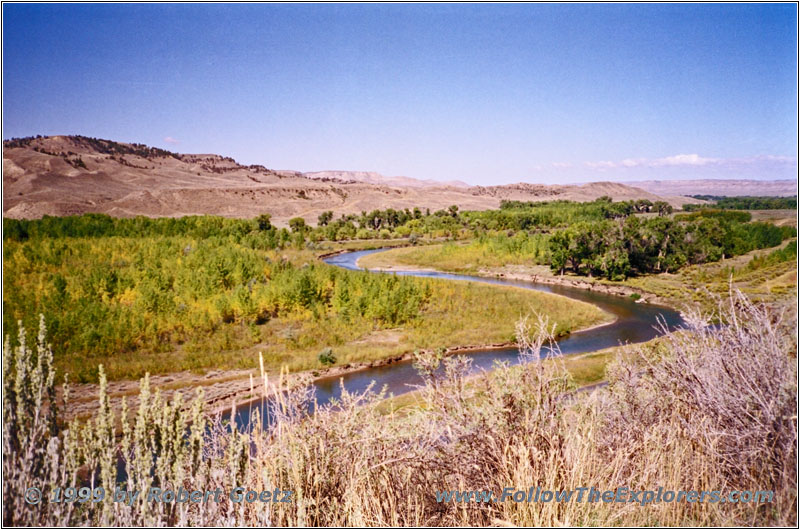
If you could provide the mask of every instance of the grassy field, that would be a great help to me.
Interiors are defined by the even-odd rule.
[[[750,210],[753,221],[760,221],[769,222],[781,226],[790,226],[797,227],[797,210]]]
[[[549,266],[555,271],[575,273],[586,278],[601,278],[614,281],[635,277],[646,277],[663,272],[677,273],[687,264],[713,263],[722,258],[741,255],[753,250],[772,247],[797,235],[794,218],[789,210],[755,211],[750,212],[726,210],[683,213],[671,218],[628,216],[624,222],[613,223],[608,220],[594,223],[582,223],[548,233],[520,230],[515,233],[503,232],[486,233],[466,242],[450,242],[418,248],[397,249],[392,252],[364,257],[360,262],[366,268],[428,268],[470,274],[489,269],[513,266],[522,267]]]
[[[316,250],[321,251],[352,250],[365,250],[390,247],[404,247],[409,245],[409,240],[406,238],[398,239],[377,239],[355,240],[333,242],[331,241],[321,241],[315,244]],[[420,239],[417,244],[424,244],[431,241],[427,239]]]
[[[634,287],[654,294],[678,307],[697,305],[706,310],[713,309],[717,302],[709,293],[725,299],[731,287],[741,291],[755,301],[786,304],[795,299],[797,294],[797,258],[780,260],[769,258],[789,246],[797,244],[795,239],[778,247],[759,250],[718,262],[685,267],[675,274],[661,274],[636,277],[620,282],[581,277],[581,281]],[[501,253],[484,255],[476,245],[448,243],[420,248],[403,248],[366,256],[359,261],[361,265],[370,268],[424,268],[463,273],[475,273],[481,270],[525,272],[539,276],[553,276],[547,267],[524,262],[520,259],[506,260]],[[606,379],[606,368],[621,349],[612,349],[565,358],[564,365],[578,386],[590,385]],[[420,397],[415,393],[389,399],[384,407],[385,411],[398,410],[419,405]],[[787,221],[786,212],[778,212],[773,219]]]
[[[55,336],[28,325],[28,340],[4,348],[3,407],[6,411],[3,494],[6,526],[535,526],[797,526],[797,317],[753,302],[736,291],[719,306],[719,319],[737,326],[707,326],[705,318],[686,316],[691,329],[646,343],[470,374],[469,362],[456,355],[442,359],[429,350],[415,359],[425,382],[420,391],[387,402],[383,393],[347,394],[332,408],[307,412],[311,394],[304,383],[271,376],[258,380],[258,392],[277,399],[269,431],[258,421],[242,431],[205,412],[202,391],[191,406],[177,393],[170,401],[145,379],[135,403],[120,410],[110,405],[105,376],[99,371],[98,406],[90,421],[65,423],[52,362],[61,369],[103,362],[115,377],[134,377],[141,373],[253,367],[259,350],[266,352],[267,368],[315,369],[325,347],[340,365],[422,348],[509,341],[517,337],[530,359],[538,358],[537,339],[546,340],[541,328],[516,325],[519,317],[535,311],[545,315],[563,331],[601,322],[605,316],[592,306],[526,290],[470,283],[345,271],[319,263],[320,250],[262,250],[257,238],[38,238],[4,245],[4,327],[46,313]],[[773,301],[795,301],[796,246],[779,249],[767,249],[734,259],[638,280],[671,299],[703,297],[701,286],[727,287],[727,279]],[[112,491],[120,464],[129,486],[158,484],[190,490],[279,489],[295,492],[291,503],[158,503],[141,496],[129,503],[29,504],[24,495],[35,487],[50,499],[55,487],[74,488],[87,479]],[[501,492],[510,486],[522,489],[534,485],[560,491],[589,486],[608,491],[621,485],[638,491],[774,491],[774,499],[733,502],[594,503],[590,502],[440,502],[435,492],[460,490]],[[590,393],[577,390],[604,380],[609,384]]]
[[[545,236],[528,236],[524,235],[511,237],[495,236],[469,242],[450,242],[422,247],[411,247],[395,249],[390,252],[368,255],[360,259],[359,264],[364,267],[372,269],[396,267],[397,266],[419,269],[430,268],[461,273],[474,273],[482,269],[502,266],[507,264],[522,265],[533,265],[546,263],[547,253],[547,245]]]
[[[180,349],[159,360],[151,361],[145,356],[136,361],[124,361],[120,369],[123,373],[157,369],[167,372],[188,368],[197,369],[211,368],[226,369],[256,368],[257,351],[263,351],[266,370],[275,372],[285,365],[293,372],[323,367],[316,357],[323,348],[331,347],[338,366],[391,357],[419,349],[489,344],[514,341],[514,324],[520,317],[533,312],[547,314],[562,333],[609,321],[610,317],[592,305],[516,288],[489,286],[471,282],[455,284],[446,280],[427,280],[415,278],[411,280],[431,287],[431,299],[416,318],[399,327],[377,328],[368,320],[344,322],[336,318],[314,318],[313,314],[276,319],[260,328],[260,340],[247,348],[236,350],[223,350],[195,355]],[[111,371],[117,363],[115,358],[109,366]]]
[[[335,365],[370,361],[421,349],[513,341],[513,325],[520,316],[535,311],[547,313],[563,333],[596,324],[608,317],[590,305],[523,290],[437,280],[386,276],[340,269],[319,263],[318,255],[324,250],[261,250],[231,237],[199,239],[185,236],[36,238],[23,242],[5,242],[4,334],[15,337],[18,318],[31,327],[38,313],[44,314],[54,343],[56,367],[80,382],[96,382],[98,364],[103,364],[111,380],[136,379],[145,374],[255,368],[261,350],[268,370],[276,371],[285,365],[293,371],[323,368],[318,356],[324,348],[332,348]],[[375,246],[377,242],[355,242],[355,248]]]

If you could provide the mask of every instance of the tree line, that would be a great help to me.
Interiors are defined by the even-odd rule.
[[[709,201],[713,201],[713,204],[690,204],[684,205],[683,209],[687,211],[699,210],[705,208],[743,210],[797,209],[797,197],[751,196],[731,197],[708,195],[692,195],[693,198]]]
[[[750,215],[746,212],[718,212],[704,210],[695,214],[651,218],[629,217],[622,221],[605,220],[592,222],[579,222],[565,229],[555,231],[550,238],[550,265],[552,270],[561,274],[569,267],[575,274],[602,277],[612,280],[622,280],[634,274],[673,272],[685,265],[711,262],[748,252],[755,249],[777,246],[785,239],[796,236],[796,229],[761,222],[749,223]]]
[[[231,237],[254,248],[275,249],[290,246],[301,248],[309,242],[361,239],[414,238],[424,237],[443,238],[469,238],[488,232],[515,231],[547,231],[579,222],[624,218],[634,214],[651,212],[666,215],[672,212],[671,205],[661,202],[652,203],[646,200],[613,202],[607,196],[591,202],[556,201],[534,202],[504,201],[498,210],[461,212],[456,204],[433,212],[428,209],[415,208],[363,211],[359,214],[343,214],[336,220],[332,211],[322,212],[318,217],[316,227],[308,224],[305,219],[298,217],[290,219],[287,228],[277,228],[272,224],[270,215],[265,213],[253,219],[233,219],[214,216],[189,216],[177,218],[151,218],[140,216],[129,218],[114,218],[104,214],[91,213],[78,216],[57,217],[47,216],[37,220],[3,219],[3,239],[19,241],[40,237],[131,237],[164,236],[209,237],[216,235]]]

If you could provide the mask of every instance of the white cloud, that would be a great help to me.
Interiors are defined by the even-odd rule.
[[[584,165],[590,168],[603,170],[604,169],[612,169],[617,167],[616,163],[611,161],[600,161],[596,162],[585,162]]]
[[[592,169],[601,170],[621,168],[629,168],[648,167],[652,168],[665,167],[686,167],[709,166],[730,167],[734,166],[763,164],[767,163],[778,165],[796,165],[797,159],[793,157],[769,155],[760,155],[751,157],[723,159],[707,157],[703,157],[697,154],[680,154],[672,156],[652,159],[642,158],[631,158],[616,162],[610,161],[584,162],[584,165]]]
[[[164,138],[164,141],[171,144],[179,144],[180,142],[180,141],[170,136],[168,136]]]
[[[625,159],[620,162],[619,165],[623,167],[636,167],[641,166],[645,161],[646,163],[646,159]]]
[[[556,168],[570,168],[574,166],[570,162],[566,162],[553,162],[551,165]]]
[[[697,154],[679,154],[677,155],[653,160],[650,164],[652,167],[671,166],[696,166],[710,164],[718,162],[720,159],[702,157]]]

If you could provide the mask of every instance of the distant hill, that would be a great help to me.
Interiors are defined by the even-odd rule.
[[[457,182],[439,183],[402,177],[387,178],[375,173],[341,171],[306,174],[292,170],[275,170],[259,165],[241,165],[232,158],[214,154],[181,154],[146,146],[78,136],[50,136],[3,141],[3,215],[15,218],[36,218],[46,215],[60,216],[96,212],[122,217],[134,216],[169,217],[204,214],[248,218],[269,212],[277,225],[285,225],[290,217],[302,217],[315,225],[319,213],[330,209],[337,215],[389,208],[401,209],[418,207],[435,211],[454,204],[464,211],[497,208],[503,199],[534,201],[560,199],[584,201],[607,195],[616,200],[643,198],[661,200],[655,193],[617,183],[594,183],[578,186],[519,184],[499,186],[467,186]],[[676,206],[696,199],[676,198],[670,201]]]
[[[792,196],[797,195],[797,180],[763,180],[699,179],[697,180],[664,180],[642,181],[628,181],[623,184],[637,187],[662,196],[714,195],[719,196]]]
[[[313,179],[325,179],[336,180],[346,182],[357,182],[368,183],[378,185],[386,185],[400,187],[448,187],[467,188],[471,186],[461,181],[441,181],[417,179],[403,176],[387,177],[375,172],[351,171],[320,171],[303,173],[303,176]]]

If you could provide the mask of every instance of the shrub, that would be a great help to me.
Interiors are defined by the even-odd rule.
[[[472,378],[471,361],[463,356],[443,357],[440,351],[416,356],[425,383],[419,389],[420,407],[405,414],[380,414],[383,393],[352,394],[342,389],[341,398],[329,406],[310,408],[314,396],[305,379],[290,387],[284,377],[263,379],[271,429],[265,430],[256,410],[247,429],[203,415],[202,392],[192,404],[184,404],[179,392],[168,402],[143,379],[134,411],[124,404],[119,415],[110,408],[104,374],[100,368],[99,410],[89,421],[62,426],[51,355],[42,321],[36,349],[28,346],[22,330],[17,348],[6,343],[3,388],[3,523],[8,526],[551,526],[792,526],[797,521],[797,429],[796,316],[783,316],[734,292],[712,316],[688,312],[686,329],[667,334],[658,346],[635,345],[609,368],[608,388],[577,393],[552,344],[552,329],[544,319],[518,325],[521,365],[501,364]],[[590,485],[603,491],[623,485],[633,490],[762,490],[774,490],[773,502],[728,503],[678,502],[649,504],[574,502],[438,503],[433,492],[453,490],[492,490],[496,496],[510,485],[563,491]],[[293,490],[292,503],[156,503],[142,495],[133,503],[48,503],[29,505],[22,500],[27,489],[36,486],[47,499],[55,486],[71,487],[88,482],[112,491],[119,478],[130,489],[160,488],[231,491],[238,485],[257,490]],[[725,325],[708,326],[712,318]]]
[[[318,361],[322,364],[328,366],[332,365],[336,363],[336,358],[331,348],[327,347],[321,351],[318,356]]]

